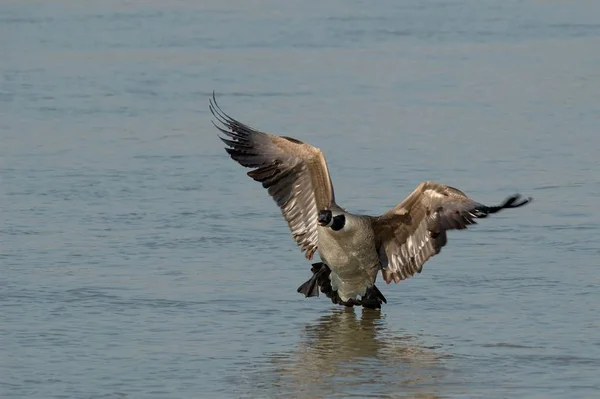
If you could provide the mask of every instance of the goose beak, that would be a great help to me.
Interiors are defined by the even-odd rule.
[[[332,212],[329,210],[322,210],[319,212],[318,219],[318,224],[321,226],[326,226],[330,224],[332,220]]]

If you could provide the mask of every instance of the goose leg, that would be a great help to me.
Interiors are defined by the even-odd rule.
[[[343,301],[339,300],[338,301],[337,303],[346,307],[360,306],[361,305],[361,301],[360,300],[356,300],[351,298],[347,301]]]
[[[298,287],[297,292],[303,294],[307,297],[319,296],[319,289],[328,296],[331,292],[331,286],[329,282],[329,278],[330,270],[328,266],[321,262],[312,264],[311,271],[313,272],[313,276],[308,280],[300,286]]]
[[[337,292],[332,289],[331,282],[329,278],[331,270],[324,262],[313,263],[311,269],[313,276],[299,287],[296,291],[308,297],[319,296],[319,291],[325,294],[335,304],[346,306],[346,307],[361,306],[375,309],[380,308],[382,303],[387,303],[386,299],[378,289],[374,286],[370,287],[367,291],[364,297],[360,300],[350,299],[347,301],[342,301]]]
[[[387,303],[387,300],[375,285],[371,286],[373,287],[368,288],[364,296],[361,298],[360,303],[364,308],[377,309],[381,308],[382,303]]]
[[[341,299],[338,294],[337,291],[331,291],[329,295],[328,293],[327,295],[331,300],[333,304],[341,305],[347,307],[351,307],[363,305],[361,300],[357,300],[352,298],[346,301],[341,300]]]
[[[312,264],[311,271],[313,272],[313,276],[299,287],[296,291],[303,294],[307,297],[318,296],[320,292],[324,293],[327,297],[331,299],[332,303],[351,307],[359,304],[356,300],[350,300],[345,302],[341,300],[337,292],[332,289],[331,282],[329,277],[331,270],[324,262],[320,262]]]

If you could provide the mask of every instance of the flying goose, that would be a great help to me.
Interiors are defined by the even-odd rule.
[[[317,250],[322,261],[312,265],[313,277],[299,287],[298,291],[307,297],[318,296],[320,289],[335,303],[347,306],[359,305],[370,308],[378,308],[387,301],[374,284],[379,271],[387,284],[400,282],[420,272],[428,259],[437,254],[447,242],[447,230],[462,229],[474,223],[476,218],[484,218],[503,209],[518,208],[530,202],[531,198],[520,200],[519,194],[510,197],[500,206],[486,206],[471,199],[458,189],[431,181],[423,182],[405,199],[395,207],[381,216],[369,216],[350,213],[336,203],[333,187],[325,158],[321,150],[291,137],[272,135],[257,130],[234,119],[221,110],[213,93],[209,108],[216,120],[212,124],[227,137],[218,137],[227,145],[225,149],[231,157],[241,165],[253,169],[247,174],[266,188],[279,207],[291,230],[294,239],[310,261]]]

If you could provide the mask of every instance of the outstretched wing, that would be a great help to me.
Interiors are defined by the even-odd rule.
[[[433,182],[424,182],[419,185],[407,198],[394,208],[382,216],[373,219],[373,226],[377,238],[379,255],[382,266],[382,274],[384,279],[388,284],[392,281],[399,282],[421,272],[424,264],[428,259],[440,252],[442,247],[446,245],[447,239],[446,231],[453,229],[463,229],[472,224],[476,223],[474,219],[479,218],[484,218],[503,209],[520,207],[531,201],[531,198],[517,202],[520,196],[516,195],[508,198],[502,205],[489,207],[474,201],[459,190],[451,187]]]
[[[218,122],[213,125],[229,138],[219,137],[227,145],[226,150],[232,158],[243,166],[254,169],[247,174],[253,179],[262,183],[279,207],[291,230],[293,237],[310,260],[317,249],[318,239],[317,229],[318,211],[329,208],[334,201],[334,193],[325,158],[320,149],[292,138],[273,135],[258,131],[230,117],[220,109],[213,94],[209,108]]]

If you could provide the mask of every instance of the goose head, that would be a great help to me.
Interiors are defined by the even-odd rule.
[[[344,214],[334,215],[331,210],[320,210],[318,216],[318,224],[323,227],[329,227],[333,230],[336,231],[340,230],[344,227],[346,222],[346,218]]]

